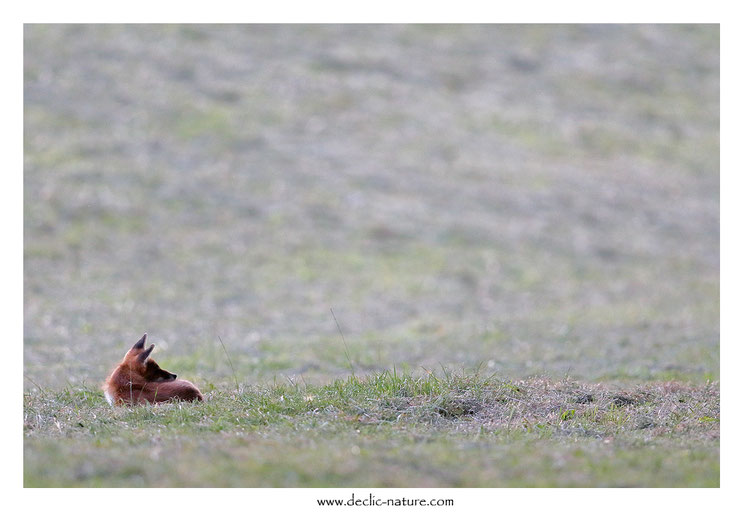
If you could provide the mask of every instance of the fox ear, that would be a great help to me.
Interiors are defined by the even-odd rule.
[[[137,356],[137,358],[140,362],[144,363],[149,356],[153,349],[154,349],[155,345],[153,344],[146,350]]]
[[[143,349],[144,347],[147,336],[147,333],[145,333],[140,340],[136,343],[134,345],[131,349]]]

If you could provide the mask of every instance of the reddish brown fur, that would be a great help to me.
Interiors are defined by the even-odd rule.
[[[157,363],[149,357],[154,347],[144,348],[146,333],[127,353],[121,362],[106,380],[103,386],[104,393],[108,401],[113,404],[133,404],[162,402],[173,399],[190,400],[203,400],[203,396],[196,386],[190,382],[182,379],[177,379],[176,375],[161,369]]]

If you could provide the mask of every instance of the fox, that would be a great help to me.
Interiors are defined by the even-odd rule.
[[[146,332],[140,340],[136,342],[108,377],[102,387],[106,400],[112,405],[131,405],[161,402],[176,399],[187,401],[203,401],[203,395],[195,385],[187,380],[177,379],[177,375],[162,369],[150,356],[155,346],[154,344],[145,350]]]

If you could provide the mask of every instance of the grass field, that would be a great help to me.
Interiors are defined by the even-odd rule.
[[[94,388],[27,396],[25,403],[26,458],[24,473],[26,486],[260,486],[395,487],[405,483],[407,487],[585,486],[718,486],[719,393],[716,385],[693,386],[670,383],[623,388],[536,379],[517,382],[462,375],[414,377],[387,373],[363,379],[353,377],[326,385],[282,384],[235,391],[212,390],[204,403],[111,408]]]
[[[717,486],[719,481],[719,29],[714,25],[545,26],[26,25],[24,31],[24,475],[26,486]],[[98,389],[105,376],[144,331],[156,345],[154,357],[164,368],[196,383],[206,393],[206,403],[111,409]]]

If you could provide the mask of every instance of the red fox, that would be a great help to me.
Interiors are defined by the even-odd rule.
[[[161,369],[157,363],[149,357],[155,345],[144,349],[147,333],[126,353],[125,357],[106,380],[103,386],[104,394],[110,404],[130,404],[163,402],[171,399],[192,400],[203,401],[203,396],[196,386],[190,382],[182,379],[177,379],[177,375]]]

